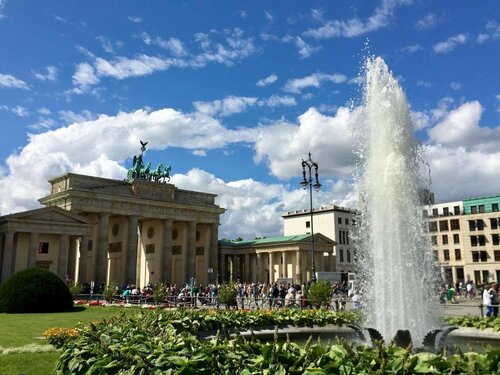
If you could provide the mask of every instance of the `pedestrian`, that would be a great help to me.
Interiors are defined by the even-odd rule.
[[[497,288],[497,284],[492,284],[488,292],[490,297],[490,304],[492,308],[492,314],[493,318],[498,316],[499,300]]]
[[[484,317],[488,317],[492,316],[493,310],[492,306],[491,305],[491,297],[488,289],[485,285],[483,292],[483,306],[487,308],[486,309]]]

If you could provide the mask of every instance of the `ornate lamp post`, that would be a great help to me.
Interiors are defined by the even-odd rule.
[[[315,272],[316,272],[314,256],[315,252],[314,230],[313,227],[313,215],[312,192],[313,187],[315,191],[319,190],[321,186],[318,179],[318,163],[314,162],[311,158],[311,154],[309,151],[308,156],[308,160],[302,159],[303,179],[300,184],[305,190],[309,185],[310,209],[310,213],[311,219],[310,223],[311,231],[311,273],[312,271],[311,281],[315,282],[316,280]],[[314,167],[314,178],[315,182],[313,183],[312,170]]]

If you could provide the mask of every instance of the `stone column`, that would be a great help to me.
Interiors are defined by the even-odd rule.
[[[187,239],[186,264],[186,268],[185,281],[190,282],[192,278],[196,278],[196,221],[191,221],[187,223],[188,230]]]
[[[65,282],[66,278],[68,267],[69,242],[69,235],[65,234],[60,235],[59,249],[58,260],[57,273],[60,278]]]
[[[243,282],[250,282],[250,254],[246,253],[244,256],[244,280],[241,281]]]
[[[282,253],[282,257],[283,261],[282,270],[283,278],[287,278],[287,260],[286,251],[283,251]]]
[[[14,241],[14,236],[15,232],[11,231],[7,231],[5,234],[4,239],[3,254],[1,268],[1,281],[2,283],[14,273],[15,262]]]
[[[110,214],[106,213],[100,213],[98,221],[97,236],[96,257],[96,269],[95,273],[96,279],[99,283],[107,283],[108,259],[108,242],[109,220]]]
[[[88,248],[89,238],[86,236],[84,236],[80,238],[79,245],[79,261],[78,276],[77,280],[79,283],[83,283],[88,282],[87,278]]]
[[[226,258],[225,260],[226,255],[225,254],[221,254],[220,257],[220,261],[219,266],[220,266],[219,270],[220,278],[219,282],[222,283],[226,280]]]
[[[273,253],[271,252],[268,253],[269,257],[269,283],[273,283],[275,281],[274,276],[274,268],[273,257]]]
[[[163,222],[163,240],[161,252],[162,254],[162,263],[161,270],[160,281],[164,281],[168,283],[172,283],[172,251],[173,241],[172,237],[173,223],[173,219],[164,219]]]
[[[219,269],[218,244],[218,231],[219,223],[212,223],[210,229],[210,238],[209,257],[209,261],[207,267],[213,269],[213,274],[209,275],[209,282],[215,283],[217,282],[216,277],[217,270]]]
[[[27,268],[32,268],[36,266],[36,258],[38,250],[39,240],[39,233],[35,232],[31,232],[30,235],[29,247],[28,251],[27,264]]]
[[[231,281],[236,281],[237,277],[239,272],[238,273],[237,262],[237,256],[238,255],[234,254],[232,256],[232,268]]]
[[[299,248],[296,253],[296,263],[295,267],[296,279],[296,283],[301,284],[302,282],[302,276],[301,257],[301,253]]]
[[[335,272],[336,270],[335,261],[334,252],[333,250],[329,252],[329,271],[331,272]]]
[[[260,253],[256,253],[257,260],[257,264],[256,277],[257,278],[256,282],[261,282],[265,281],[263,279],[262,258],[262,254]]]
[[[137,280],[137,266],[138,244],[138,215],[132,215],[128,217],[128,226],[127,241],[126,245],[122,251],[124,251],[123,262],[123,270],[125,274],[123,278],[124,282],[128,284],[135,284]]]

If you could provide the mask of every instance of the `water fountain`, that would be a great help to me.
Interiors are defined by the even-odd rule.
[[[359,150],[360,163],[355,179],[360,199],[361,220],[357,237],[358,261],[361,268],[360,277],[366,304],[368,320],[367,325],[376,328],[387,342],[400,330],[410,330],[414,343],[422,343],[426,333],[438,325],[431,300],[435,292],[430,247],[427,237],[419,194],[426,183],[422,176],[423,165],[419,143],[415,140],[408,102],[402,89],[381,57],[367,59],[363,114],[359,126],[361,140]]]

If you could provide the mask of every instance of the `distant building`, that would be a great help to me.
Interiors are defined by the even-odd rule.
[[[441,203],[428,206],[424,210],[424,215],[429,218],[429,234],[434,256],[439,265],[444,281],[449,284],[464,283],[471,280],[478,284],[500,282],[500,195],[495,196],[467,199],[460,201]]]
[[[335,259],[335,270],[346,274],[356,272],[356,268],[354,260],[356,256],[354,244],[352,240],[352,235],[356,227],[358,218],[357,211],[348,208],[332,205],[313,209],[313,221],[314,233],[320,233],[328,238],[332,239],[335,243],[334,255]],[[287,212],[283,217],[284,221],[284,236],[310,233],[311,229],[311,215],[309,210]]]

